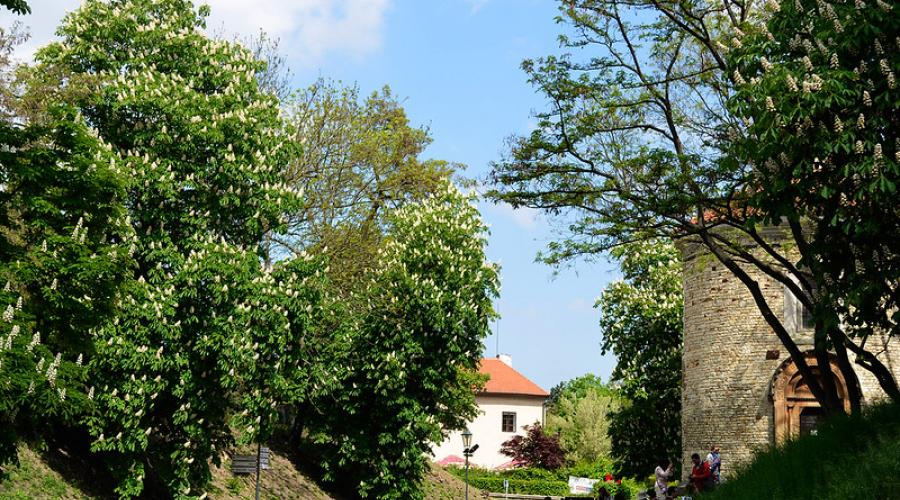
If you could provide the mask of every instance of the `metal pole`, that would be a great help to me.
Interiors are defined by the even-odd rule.
[[[468,488],[469,487],[468,482],[468,471],[469,465],[468,461],[469,455],[468,449],[467,448],[464,452],[465,460],[465,496],[466,500],[468,500],[469,499]]]
[[[256,478],[255,499],[259,500],[260,496],[260,483],[261,461],[261,443],[258,443],[257,451],[256,470]]]

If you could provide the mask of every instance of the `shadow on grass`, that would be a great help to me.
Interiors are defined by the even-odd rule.
[[[98,499],[113,499],[117,498],[113,491],[115,484],[110,477],[101,459],[96,455],[90,452],[88,438],[67,430],[65,442],[58,437],[46,443],[44,449],[38,451],[39,456],[46,466],[56,472],[69,484],[91,498]]]
[[[289,460],[297,470],[312,481],[327,494],[337,500],[348,500],[358,498],[355,489],[355,485],[340,485],[322,481],[324,472],[320,465],[322,462],[319,448],[305,439],[286,436],[276,436],[269,446],[271,450],[277,452]]]

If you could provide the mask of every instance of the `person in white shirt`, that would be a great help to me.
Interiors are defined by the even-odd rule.
[[[713,445],[706,459],[707,463],[709,463],[713,479],[714,484],[717,485],[720,483],[720,477],[721,461],[720,450],[717,445]]]
[[[668,487],[668,482],[674,473],[674,465],[670,459],[665,459],[660,461],[655,470],[655,475],[656,479],[654,487],[657,499],[662,499],[666,498]]]

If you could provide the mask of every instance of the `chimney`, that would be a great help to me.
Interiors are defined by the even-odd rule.
[[[506,354],[499,354],[498,353],[497,358],[504,363],[509,366],[512,367],[512,358],[510,355]]]

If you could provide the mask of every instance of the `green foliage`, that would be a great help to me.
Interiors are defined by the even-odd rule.
[[[691,225],[690,218],[704,208],[718,205],[731,189],[724,167],[716,162],[723,129],[732,120],[719,104],[731,91],[724,76],[719,39],[731,36],[730,25],[747,21],[756,12],[750,6],[732,19],[715,1],[698,0],[689,4],[667,4],[649,0],[559,0],[560,53],[521,63],[530,83],[548,99],[549,107],[535,113],[536,125],[529,134],[511,139],[508,153],[493,166],[490,176],[494,189],[488,195],[513,205],[542,209],[552,216],[563,216],[566,229],[541,258],[555,265],[574,258],[589,258],[616,246],[633,240],[675,235],[677,229]]]
[[[566,496],[570,493],[568,483],[563,481],[534,479],[532,480],[526,479],[509,479],[509,492],[521,494],[540,495]],[[475,477],[470,476],[469,481],[471,485],[484,491],[497,492],[504,492],[503,483],[504,478],[487,476]]]
[[[72,74],[71,85],[84,85],[78,92],[64,93],[113,149],[117,163],[130,180],[126,202],[134,236],[123,242],[120,251],[136,259],[133,277],[118,291],[122,306],[116,318],[91,331],[99,346],[89,359],[90,383],[97,388],[96,409],[86,421],[95,439],[92,448],[106,456],[124,497],[141,493],[147,473],[173,496],[198,494],[210,477],[209,467],[232,442],[232,427],[237,428],[242,442],[266,439],[272,430],[277,404],[295,402],[304,395],[309,378],[305,342],[319,310],[321,273],[317,263],[307,258],[286,262],[274,268],[263,268],[259,245],[265,232],[280,228],[280,215],[298,202],[297,192],[282,183],[279,168],[290,159],[291,149],[280,137],[282,127],[277,100],[260,88],[254,76],[261,65],[248,51],[236,44],[208,39],[203,33],[205,11],[183,0],[88,1],[66,18],[58,32],[63,39],[41,50],[37,57],[46,72],[62,71]]]
[[[2,129],[0,277],[9,281],[0,297],[9,334],[0,337],[1,459],[11,460],[24,430],[39,438],[58,422],[76,433],[89,432],[91,451],[104,459],[120,496],[194,497],[202,494],[223,451],[237,444],[269,440],[281,406],[297,407],[321,448],[326,477],[352,480],[358,495],[381,498],[419,498],[429,444],[476,416],[474,393],[482,382],[476,367],[498,288],[496,268],[485,262],[486,231],[471,197],[461,195],[448,181],[456,166],[417,158],[430,140],[426,130],[411,127],[401,106],[387,89],[360,103],[355,91],[322,90],[283,119],[263,62],[237,43],[207,39],[203,32],[209,7],[195,8],[189,0],[88,0],[62,21],[58,41],[38,51],[36,68],[21,72],[26,82],[9,79],[8,36],[3,36]],[[273,250],[272,241],[298,244],[288,260]],[[302,188],[314,191],[308,204],[299,203]],[[282,230],[304,228],[280,240]]]
[[[615,249],[612,254],[620,263],[624,279],[609,285],[603,292],[596,305],[601,311],[600,325],[603,333],[602,352],[613,352],[618,360],[611,377],[628,403],[612,413],[609,429],[613,455],[619,460],[623,474],[640,476],[652,470],[661,458],[680,456],[681,407],[683,300],[680,254],[671,242],[662,240],[635,243]]]
[[[310,252],[327,256],[330,263],[329,278],[341,297],[347,297],[353,289],[363,285],[364,273],[374,259],[382,242],[391,210],[438,193],[458,166],[437,160],[421,160],[420,156],[431,141],[427,129],[411,126],[402,105],[388,87],[363,98],[356,86],[343,87],[326,80],[321,80],[289,97],[285,105],[291,132],[302,145],[302,153],[287,169],[284,176],[289,184],[305,193],[304,203],[301,208],[288,214],[288,229],[285,235],[273,235],[272,240],[290,253]]]
[[[900,400],[900,388],[890,370],[864,344],[876,326],[894,332],[898,327],[896,283],[900,277],[900,218],[892,198],[896,185],[895,95],[897,18],[890,3],[801,1],[771,17],[768,31],[760,29],[770,15],[757,3],[728,8],[707,0],[670,3],[647,0],[581,0],[560,2],[559,20],[568,32],[559,37],[564,53],[522,62],[530,82],[547,98],[548,108],[538,112],[532,133],[510,140],[509,152],[491,168],[492,198],[563,217],[568,230],[540,257],[553,265],[577,258],[593,258],[620,245],[648,239],[689,237],[698,252],[709,252],[751,292],[763,318],[798,364],[818,402],[831,412],[842,408],[835,391],[819,383],[801,358],[802,352],[779,314],[781,299],[769,301],[760,291],[762,278],[782,282],[812,313],[816,321],[815,346],[821,360],[834,350],[845,378],[851,380],[850,404],[858,408],[859,396],[847,350],[854,354],[858,365],[872,372],[889,396]],[[762,229],[769,225],[783,225],[776,245]],[[830,132],[834,115],[847,122],[835,135]]]
[[[31,10],[27,3],[23,0],[0,0],[0,5],[10,10],[15,13],[20,15],[27,14],[31,13]]]
[[[89,409],[92,392],[84,361],[90,359],[96,347],[90,331],[110,316],[116,307],[118,287],[125,277],[132,259],[117,244],[133,234],[126,222],[123,203],[125,182],[114,156],[71,107],[59,106],[50,108],[46,124],[21,127],[0,121],[0,184],[0,283],[0,307],[3,311],[0,339],[0,423],[0,464],[14,459],[20,432],[38,434],[57,425],[72,425]]]
[[[778,500],[820,500],[893,498],[900,489],[900,481],[896,472],[900,466],[900,405],[894,403],[871,408],[863,414],[835,417],[819,427],[817,436],[804,437],[777,448],[760,453],[733,479],[721,485],[718,490],[702,498],[745,500],[767,498]]]
[[[552,389],[545,422],[546,432],[552,435],[558,435],[562,446],[566,451],[566,460],[571,463],[577,463],[585,461],[592,462],[609,455],[611,445],[608,433],[609,422],[608,415],[621,405],[621,398],[592,373],[558,385]]]
[[[608,387],[599,376],[591,373],[567,381],[561,382],[552,388],[546,403],[548,407],[552,407],[558,403],[564,396],[576,399],[585,397],[590,393],[595,391],[605,395],[611,395],[615,394],[614,389]]]
[[[622,479],[620,485],[613,481],[603,481],[604,477],[614,471],[612,461],[602,459],[591,463],[587,462],[571,467],[566,467],[551,471],[545,469],[528,467],[497,471],[474,468],[469,468],[469,482],[480,489],[492,492],[504,492],[503,479],[509,480],[509,493],[540,495],[569,496],[568,476],[601,479],[599,484],[613,495],[620,491],[626,493],[628,498],[633,498],[641,488],[638,482],[629,478]],[[451,465],[447,470],[461,479],[465,477],[465,469]]]
[[[748,123],[746,134],[736,141],[735,156],[755,166],[751,185],[759,187],[750,201],[763,223],[780,224],[784,220],[809,226],[805,240],[800,242],[804,265],[819,286],[811,299],[833,316],[815,312],[820,319],[840,323],[847,331],[865,337],[878,329],[900,335],[896,282],[900,277],[900,209],[896,203],[900,174],[900,139],[897,128],[897,106],[900,96],[896,73],[900,72],[900,23],[895,2],[876,1],[836,2],[818,1],[771,3],[766,23],[748,34],[744,43],[729,54],[737,85],[729,108]]]
[[[422,498],[419,482],[428,466],[429,442],[440,442],[443,429],[460,428],[477,413],[473,390],[482,342],[494,313],[490,302],[498,292],[497,269],[485,261],[486,229],[470,199],[448,184],[439,195],[405,206],[392,213],[386,239],[367,285],[355,302],[366,305],[361,314],[349,317],[342,340],[347,350],[338,354],[329,374],[334,377],[335,385],[324,388],[313,406],[322,413],[309,421],[309,429],[322,448],[326,478],[358,485],[357,495],[378,498]]]

